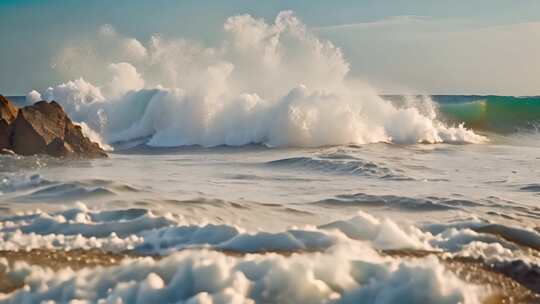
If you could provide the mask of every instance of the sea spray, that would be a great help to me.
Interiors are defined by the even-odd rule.
[[[96,40],[96,54],[104,54],[90,72],[87,67],[79,72],[83,75],[95,75],[95,68],[107,71],[107,81],[96,76],[97,86],[81,78],[45,90],[40,97],[60,102],[72,117],[97,132],[109,143],[146,138],[149,146],[166,147],[192,145],[204,146],[262,144],[270,146],[288,146],[305,147],[383,142],[404,143],[478,143],[487,140],[460,125],[448,126],[437,119],[436,115],[427,114],[417,107],[398,108],[367,86],[358,89],[347,84],[349,64],[344,58],[341,50],[328,41],[319,40],[291,11],[279,14],[272,24],[246,15],[231,17],[225,21],[223,42],[216,47],[203,47],[198,43],[155,36],[145,45],[132,38],[121,37],[110,25],[101,30]],[[60,53],[64,65],[75,56],[72,52],[67,60]],[[32,99],[39,97],[35,91],[27,95]],[[103,45],[113,49],[102,50]]]

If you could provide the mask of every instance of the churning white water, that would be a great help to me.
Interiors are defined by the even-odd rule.
[[[27,95],[31,102],[40,99],[55,100],[62,104],[74,119],[85,123],[109,143],[145,138],[150,146],[165,147],[192,145],[206,146],[260,144],[271,146],[290,146],[313,147],[331,145],[389,142],[402,143],[481,142],[486,139],[460,126],[447,126],[437,119],[436,111],[423,112],[416,107],[397,108],[379,96],[367,85],[352,84],[348,77],[349,65],[338,48],[328,41],[322,41],[313,34],[290,12],[281,12],[272,24],[247,15],[228,18],[225,24],[223,42],[215,47],[204,47],[195,42],[153,36],[146,45],[132,38],[121,37],[109,26],[102,28],[95,47],[104,54],[91,69],[101,69],[108,77],[95,77],[101,82],[98,87],[82,78],[49,88],[40,94],[34,90]],[[69,47],[60,61],[66,66],[79,59]]]
[[[538,146],[515,136],[480,135],[459,125],[448,125],[439,117],[436,105],[428,98],[410,98],[398,105],[382,98],[366,84],[359,84],[348,76],[349,66],[338,47],[313,35],[292,12],[283,12],[271,23],[247,15],[232,17],[225,22],[222,42],[212,48],[193,41],[154,36],[146,43],[119,34],[110,26],[103,26],[84,53],[75,41],[55,57],[55,68],[74,75],[74,80],[26,95],[27,101],[57,100],[92,139],[112,151],[109,159],[89,160],[60,160],[43,157],[0,156],[0,250],[25,251],[36,249],[128,251],[135,256],[111,267],[54,269],[0,259],[0,268],[11,282],[25,287],[0,296],[1,303],[484,303],[500,282],[487,286],[450,270],[445,259],[471,260],[485,268],[518,279],[530,292],[539,292],[533,280],[538,278],[540,171]],[[421,255],[391,254],[392,250],[426,253]]]

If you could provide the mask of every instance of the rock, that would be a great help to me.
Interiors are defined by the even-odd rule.
[[[11,143],[10,139],[11,129],[11,124],[15,119],[17,115],[17,108],[7,99],[4,96],[0,95],[0,149],[10,148]]]
[[[49,103],[42,101],[30,106],[20,109],[13,124],[12,145],[13,150],[18,154],[25,155],[45,154],[47,146],[55,139],[58,138],[63,139],[65,132],[65,128],[67,121],[67,116],[56,102]]]
[[[4,119],[0,119],[0,149],[5,149],[10,147],[11,145],[10,140],[11,128],[9,123]]]
[[[74,151],[68,143],[59,138],[56,138],[46,146],[46,153],[51,156],[56,157],[71,157],[75,155]]]
[[[72,122],[59,104],[53,101],[52,102],[40,101],[33,105],[19,109],[15,119],[11,125],[10,136],[11,144],[10,148],[16,153],[22,155],[48,154],[55,157],[83,157],[88,158],[107,157],[107,154],[96,144],[83,135],[81,128]]]
[[[15,119],[17,115],[17,108],[7,99],[4,96],[0,95],[0,118],[1,120],[5,120],[8,124],[11,124]]]
[[[92,158],[107,157],[107,155],[99,145],[99,144],[93,142],[88,138],[84,136],[81,127],[72,123],[66,124],[66,126],[64,139],[74,153],[78,155],[83,154],[87,156]]]

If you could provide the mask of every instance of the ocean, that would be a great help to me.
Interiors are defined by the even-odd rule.
[[[540,132],[540,97],[464,96],[377,96],[397,114],[378,118],[378,108],[365,118],[378,128],[365,127],[342,112],[329,114],[330,120],[317,121],[322,114],[302,102],[310,93],[296,92],[297,106],[288,103],[289,114],[316,113],[302,118],[305,125],[295,128],[290,121],[280,121],[279,107],[258,110],[261,116],[232,110],[225,123],[218,112],[204,117],[188,103],[177,109],[168,100],[180,93],[142,90],[110,106],[100,102],[71,103],[69,98],[59,100],[75,121],[84,122],[97,133],[92,136],[109,146],[109,158],[92,160],[61,160],[42,156],[26,157],[0,156],[0,251],[61,250],[97,250],[116,253],[128,252],[132,257],[115,266],[57,270],[21,263],[11,267],[0,258],[12,278],[28,287],[0,297],[0,303],[35,303],[48,300],[67,302],[76,298],[94,303],[496,303],[492,294],[503,293],[503,297],[533,301],[540,290]],[[517,284],[502,291],[503,279],[489,280],[490,275],[501,275]],[[108,125],[100,129],[94,124],[96,112]],[[9,97],[20,106],[28,102],[26,97]],[[179,124],[170,124],[169,114],[181,118]],[[431,124],[409,122],[428,116]],[[362,129],[351,138],[351,129]],[[486,272],[489,279],[475,278]],[[208,122],[203,126],[195,124],[204,119]]]

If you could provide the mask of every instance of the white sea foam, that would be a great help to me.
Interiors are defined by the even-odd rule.
[[[89,138],[92,142],[99,144],[101,148],[107,151],[113,151],[113,149],[110,145],[106,144],[104,140],[101,135],[88,126],[85,122],[80,122],[82,123],[77,123],[81,128],[84,135]]]
[[[523,261],[535,266],[539,263],[511,239],[505,240],[496,234],[475,231],[501,225],[476,219],[418,226],[375,217],[362,211],[352,218],[315,227],[311,226],[291,228],[280,232],[250,231],[234,225],[211,223],[198,225],[171,214],[160,215],[144,209],[126,209],[110,210],[92,209],[80,203],[75,208],[49,213],[38,211],[0,218],[0,250],[29,250],[39,248],[72,250],[98,248],[108,251],[121,252],[129,249],[140,254],[164,255],[158,260],[144,258],[127,260],[112,268],[85,269],[77,271],[67,269],[56,271],[23,263],[5,264],[8,279],[28,286],[12,294],[4,295],[0,303],[38,302],[46,300],[65,301],[76,299],[93,302],[115,303],[120,300],[131,303],[190,301],[194,303],[266,302],[339,303],[385,303],[426,301],[430,303],[480,303],[487,290],[465,283],[446,271],[444,265],[433,257],[410,259],[384,256],[380,250],[397,249],[414,249],[436,251],[449,257],[472,257],[490,262]],[[522,228],[517,241],[534,244],[539,235]]]
[[[40,93],[34,90],[33,90],[28,93],[27,92],[26,98],[26,102],[30,104],[32,104],[41,100],[42,100],[42,97]]]
[[[435,112],[412,104],[400,109],[378,96],[367,84],[361,87],[349,85],[349,65],[338,48],[328,41],[323,41],[310,32],[292,12],[281,12],[272,24],[246,15],[228,18],[224,26],[225,35],[221,44],[216,47],[204,47],[195,42],[154,36],[146,45],[132,38],[121,37],[111,26],[104,27],[96,39],[93,53],[98,54],[92,67],[81,67],[78,75],[88,75],[97,86],[81,78],[48,89],[41,95],[44,99],[59,101],[76,121],[85,123],[110,143],[149,137],[148,144],[152,146],[200,145],[204,146],[262,144],[273,146],[316,146],[386,142],[404,143],[481,142],[486,139],[461,126],[449,127],[438,120]],[[57,67],[69,66],[71,71],[81,59],[69,49],[59,55]],[[107,77],[95,69],[107,71]],[[36,93],[31,93],[29,99],[36,99]]]
[[[85,249],[100,248],[109,251],[134,250],[141,254],[153,254],[167,255],[181,250],[192,249],[212,249],[221,251],[245,253],[280,252],[323,252],[338,246],[368,246],[374,250],[411,249],[437,251],[455,256],[465,256],[491,260],[496,257],[500,260],[509,261],[517,259],[527,260],[535,264],[539,261],[526,258],[527,254],[519,245],[525,243],[525,238],[532,245],[539,237],[538,233],[530,231],[514,240],[510,239],[506,240],[495,234],[475,232],[474,229],[490,227],[495,224],[476,220],[420,227],[404,223],[400,224],[388,219],[375,217],[363,212],[358,212],[356,216],[350,219],[338,221],[316,227],[297,227],[277,232],[251,231],[238,226],[217,223],[199,224],[190,223],[181,217],[170,214],[159,215],[144,209],[96,210],[89,209],[82,203],[76,208],[58,212],[46,213],[39,211],[0,219],[0,250],[29,250],[39,248]]]
[[[12,282],[26,285],[26,287],[3,297],[0,303],[10,303],[56,301],[65,302],[75,300],[98,303],[294,303],[480,303],[486,291],[477,286],[466,284],[444,269],[443,265],[434,258],[427,258],[412,263],[380,257],[368,247],[360,248],[337,248],[329,253],[301,254],[286,257],[275,254],[257,255],[248,255],[244,257],[230,257],[222,253],[205,251],[185,251],[157,261],[149,258],[124,261],[121,265],[109,268],[85,269],[78,271],[65,269],[58,272],[20,262],[13,265],[4,265],[7,269],[7,276]]]

